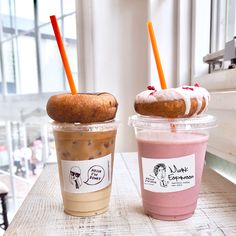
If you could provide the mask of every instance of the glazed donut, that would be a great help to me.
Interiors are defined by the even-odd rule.
[[[193,86],[185,86],[157,91],[153,86],[148,86],[148,90],[142,92],[137,95],[135,101],[134,107],[136,112],[142,115],[149,116],[159,116],[167,118],[179,118],[190,117],[198,115],[204,112],[207,108],[210,96],[207,90],[201,87],[197,83]]]
[[[75,123],[84,123],[101,122],[114,119],[117,111],[118,104],[115,98],[112,94],[107,93],[79,93],[75,95],[68,93],[56,95],[50,97],[47,103],[46,109],[49,117],[56,121],[60,122]]]

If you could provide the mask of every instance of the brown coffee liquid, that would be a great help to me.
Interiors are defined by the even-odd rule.
[[[95,215],[106,211],[108,207],[109,203],[111,188],[111,184],[107,187],[98,191],[94,192],[86,193],[70,193],[64,191],[64,183],[62,175],[61,160],[79,161],[80,160],[90,160],[103,157],[111,153],[112,159],[112,170],[113,168],[113,163],[115,143],[116,134],[116,130],[104,131],[65,131],[60,131],[54,130],[54,134],[57,154],[59,173],[60,179],[61,189],[64,205],[64,209],[66,213],[77,216],[84,216]]]

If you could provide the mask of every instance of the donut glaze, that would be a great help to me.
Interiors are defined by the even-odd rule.
[[[55,95],[49,98],[46,108],[49,117],[56,121],[60,122],[75,123],[86,123],[101,122],[110,120],[114,119],[117,111],[118,104],[115,98],[112,94],[103,92],[105,93],[79,93],[75,95],[68,93],[63,94]]]
[[[167,89],[158,91],[151,87],[151,90],[146,90],[140,93],[136,97],[134,107],[136,112],[142,115],[151,116],[159,116],[169,118],[174,118],[189,117],[198,115],[204,112],[207,108],[210,96],[207,90],[197,85],[193,86],[184,86],[176,88]]]

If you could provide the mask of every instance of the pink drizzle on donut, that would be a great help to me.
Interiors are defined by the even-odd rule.
[[[149,90],[151,90],[153,91],[149,94],[152,95],[157,91],[154,86],[147,86],[148,91]]]
[[[194,89],[192,87],[184,86],[183,85],[182,89],[189,90],[193,91]]]
[[[153,86],[147,86],[147,89],[150,90],[155,90],[156,91],[155,87]]]

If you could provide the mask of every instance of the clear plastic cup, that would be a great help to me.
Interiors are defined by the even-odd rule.
[[[106,122],[89,124],[81,124],[61,123],[55,122],[52,124],[56,147],[57,156],[61,190],[65,212],[71,215],[78,216],[90,216],[100,214],[104,212],[108,209],[110,197],[112,181],[113,165],[115,141],[118,123],[115,121],[110,121]]]
[[[156,219],[167,220],[180,220],[188,218],[192,216],[196,208],[198,195],[200,186],[203,168],[209,133],[209,129],[216,126],[216,118],[210,115],[204,115],[192,118],[176,119],[169,119],[157,117],[150,117],[136,115],[129,117],[129,125],[134,126],[138,147],[138,151],[141,191],[143,206],[145,213]]]

